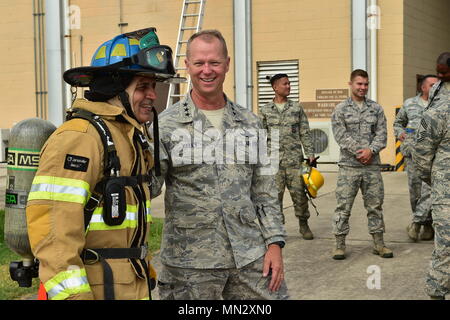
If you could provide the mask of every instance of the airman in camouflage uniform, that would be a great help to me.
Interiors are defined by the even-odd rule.
[[[433,299],[444,299],[450,292],[450,165],[450,51],[440,55],[437,62],[437,74],[440,80],[433,88],[435,93],[431,98],[430,103],[423,113],[421,122],[415,137],[415,147],[412,157],[421,179],[431,186],[431,196],[433,225],[435,232],[435,248],[433,252],[428,275],[426,281],[426,292]]]
[[[364,205],[368,212],[368,228],[374,239],[374,253],[384,258],[389,258],[393,256],[392,251],[385,247],[383,240],[383,234],[385,230],[382,209],[384,197],[384,187],[379,165],[380,161],[379,152],[385,148],[387,139],[386,120],[382,107],[372,100],[365,98],[368,88],[368,74],[363,70],[358,69],[352,72],[350,85],[353,96],[338,104],[332,114],[332,128],[335,139],[340,148],[339,172],[336,193],[337,204],[333,226],[333,232],[336,238],[336,248],[332,257],[337,260],[345,259],[345,238],[349,231],[349,219],[354,200],[360,188],[361,189]]]
[[[272,130],[279,130],[279,154],[280,158],[279,169],[276,175],[276,179],[281,210],[283,212],[283,197],[286,186],[289,191],[294,205],[295,215],[299,220],[300,232],[305,240],[309,240],[313,239],[313,235],[309,227],[307,222],[310,216],[308,205],[308,199],[305,191],[305,187],[301,172],[301,164],[303,160],[303,156],[302,145],[310,161],[314,160],[314,153],[307,116],[300,104],[287,98],[290,93],[290,83],[287,74],[276,74],[270,80],[275,93],[275,97],[272,101],[260,108],[259,113],[264,128],[268,130],[268,137],[270,137]],[[277,105],[281,105],[281,110]]]
[[[430,193],[430,187],[420,179],[411,159],[411,153],[413,148],[414,136],[415,132],[419,125],[422,115],[423,110],[427,106],[429,92],[433,84],[437,82],[437,77],[433,75],[426,75],[421,82],[421,93],[415,97],[407,99],[399,111],[394,122],[394,134],[402,142],[400,149],[406,162],[410,197],[410,201],[412,212],[412,222],[407,228],[407,234],[414,241],[418,240],[421,227],[423,226],[423,230],[420,236],[420,240],[432,240],[434,237],[434,232],[432,226]]]
[[[258,129],[262,130],[261,123],[257,116],[227,99],[223,92],[223,83],[230,61],[222,35],[217,30],[204,30],[189,39],[186,63],[193,85],[192,91],[179,102],[161,113],[159,118],[161,150],[161,176],[153,186],[152,198],[160,193],[163,180],[166,184],[165,199],[165,221],[160,255],[163,268],[159,275],[159,294],[162,299],[288,299],[287,288],[285,284],[281,252],[286,236],[276,192],[274,175],[264,175],[263,170],[266,166],[259,162],[253,163],[249,161],[239,162],[237,153],[243,153],[246,159],[250,159],[249,148],[255,140],[250,141]],[[245,139],[230,153],[228,143],[224,148],[220,143],[228,139],[231,131]],[[223,110],[223,115],[219,123],[210,118],[209,110]]]

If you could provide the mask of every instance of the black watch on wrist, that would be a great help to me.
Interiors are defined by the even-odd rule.
[[[285,244],[285,242],[281,241],[276,241],[278,242],[274,242],[270,244],[275,244],[279,246],[281,249],[284,248]]]

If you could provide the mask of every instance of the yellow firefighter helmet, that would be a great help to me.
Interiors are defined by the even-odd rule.
[[[302,174],[304,183],[305,184],[305,188],[310,197],[315,198],[317,197],[317,193],[324,183],[324,178],[323,176],[316,168],[308,166],[305,166]]]

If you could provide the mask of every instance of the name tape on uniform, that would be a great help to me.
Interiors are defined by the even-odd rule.
[[[86,172],[88,168],[89,162],[89,158],[74,155],[68,154],[67,154],[65,159],[64,168],[70,170],[84,172]]]

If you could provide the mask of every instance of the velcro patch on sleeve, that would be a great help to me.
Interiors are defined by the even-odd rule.
[[[89,158],[74,155],[68,154],[67,154],[65,159],[64,168],[69,170],[85,172],[87,171],[89,163]]]

